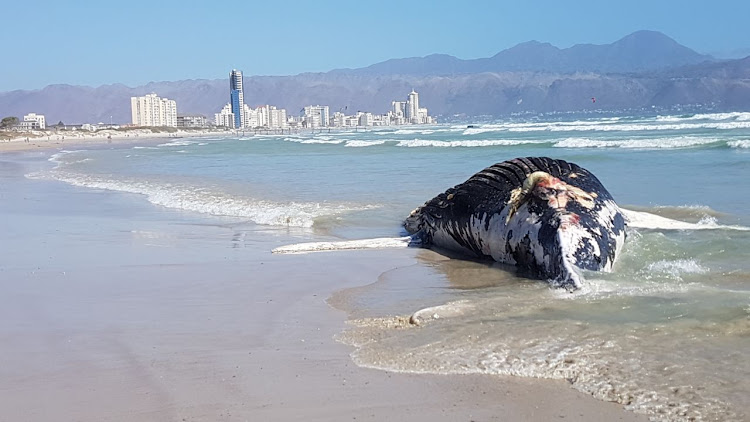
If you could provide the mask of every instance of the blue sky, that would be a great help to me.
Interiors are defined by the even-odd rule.
[[[160,0],[91,3],[72,0],[67,2],[40,0],[30,3],[17,1],[3,6],[5,16],[0,27],[0,38],[11,45],[0,69],[0,91],[41,88],[54,83],[97,86],[116,82],[134,86],[154,81],[226,77],[232,68],[242,69],[246,75],[286,75],[366,66],[383,60],[443,53],[465,59],[487,57],[521,42],[537,40],[565,48],[578,43],[608,44],[639,29],[657,30],[702,53],[726,53],[744,49],[750,55],[750,1],[691,1],[635,0],[612,2],[604,0],[546,1],[388,1],[257,1],[211,2]]]

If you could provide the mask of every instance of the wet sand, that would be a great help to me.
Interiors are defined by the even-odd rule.
[[[574,391],[562,382],[507,377],[399,374],[356,367],[348,356],[352,349],[333,340],[346,327],[347,314],[328,305],[327,299],[338,290],[374,283],[382,272],[416,263],[416,250],[365,251],[295,255],[270,255],[272,247],[298,242],[304,231],[264,227],[157,208],[136,195],[72,187],[61,183],[27,179],[22,176],[45,162],[45,153],[0,153],[0,289],[0,363],[0,421],[76,420],[81,421],[199,421],[238,420],[290,421],[399,420],[430,421],[647,420],[613,405]]]

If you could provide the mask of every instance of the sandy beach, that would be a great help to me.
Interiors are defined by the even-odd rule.
[[[24,175],[48,164],[49,148],[68,147],[66,142],[0,142],[0,223],[3,239],[0,248],[0,362],[0,421],[294,421],[394,420],[431,421],[647,420],[643,416],[624,411],[621,405],[603,402],[569,388],[567,382],[481,375],[415,375],[358,368],[349,358],[352,348],[334,340],[346,326],[347,314],[330,306],[327,301],[337,290],[372,284],[384,271],[414,264],[419,250],[358,251],[301,255],[272,255],[269,247],[297,242],[300,229],[271,227],[222,220],[156,207],[136,195],[70,186],[60,182],[27,179]],[[75,140],[76,147],[107,144],[107,139]],[[131,137],[111,143],[133,143]]]

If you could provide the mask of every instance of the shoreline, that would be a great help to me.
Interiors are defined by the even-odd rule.
[[[128,131],[108,130],[99,131],[93,134],[76,131],[55,132],[37,133],[37,137],[23,136],[16,137],[8,140],[0,141],[0,153],[7,152],[30,151],[34,150],[73,147],[91,147],[111,145],[138,144],[160,139],[198,138],[205,137],[226,137],[234,135],[234,132],[228,131],[200,130],[179,130],[175,132],[155,132],[150,129],[133,129]]]
[[[47,164],[42,158],[22,154],[2,157],[0,168],[3,190],[0,218],[9,247],[0,256],[0,285],[6,293],[0,298],[0,360],[8,364],[0,368],[0,419],[37,421],[52,420],[206,420],[328,421],[353,419],[435,421],[474,420],[550,420],[555,419],[644,421],[648,418],[576,391],[560,381],[481,375],[418,375],[359,368],[350,358],[353,348],[333,339],[346,328],[347,313],[330,307],[328,299],[342,289],[369,285],[390,269],[415,264],[415,251],[368,251],[302,255],[270,255],[271,247],[300,241],[288,230],[220,221],[153,206],[134,196],[111,191],[80,188],[58,182],[25,179],[28,168]]]
[[[179,129],[174,132],[169,132],[144,128],[135,128],[126,130],[104,129],[93,133],[80,131],[64,131],[56,132],[45,130],[28,132],[9,139],[0,139],[0,152],[30,151],[39,149],[62,148],[70,146],[77,147],[87,147],[104,146],[112,144],[133,145],[158,139],[169,139],[215,137],[238,137],[242,138],[261,135],[333,133],[340,131],[352,130],[352,127],[330,127],[326,128],[270,129],[247,129],[243,130],[209,129]],[[373,128],[354,127],[354,129],[366,132]],[[403,127],[422,126],[426,125],[404,125]]]

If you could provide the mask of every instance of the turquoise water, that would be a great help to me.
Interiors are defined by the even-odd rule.
[[[746,185],[750,172],[750,112],[672,116],[628,116],[567,120],[533,119],[500,121],[468,128],[466,123],[237,138],[193,138],[133,147],[61,152],[51,159],[55,167],[28,177],[57,179],[79,186],[133,193],[159,207],[284,230],[294,227],[301,241],[398,236],[402,219],[423,202],[493,163],[521,156],[547,156],[572,161],[595,173],[622,207],[687,223],[673,227],[659,219],[629,228],[626,248],[611,274],[586,274],[587,286],[575,294],[552,290],[543,282],[518,278],[508,267],[442,258],[423,250],[417,253],[414,266],[388,270],[367,289],[341,293],[334,303],[352,313],[353,325],[340,339],[354,346],[353,360],[362,366],[411,372],[482,373],[567,379],[573,387],[661,420],[747,420],[750,407],[750,364],[745,356],[750,347],[750,230],[750,190]],[[410,325],[402,318],[429,307],[419,314],[420,326]]]

